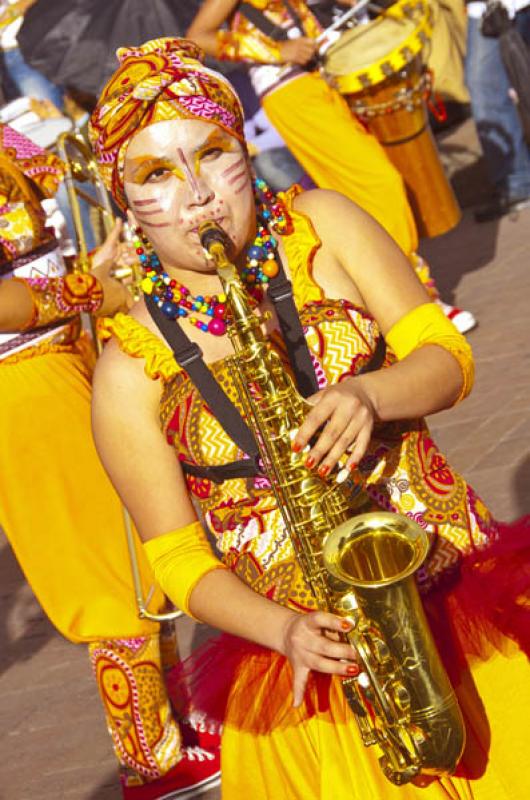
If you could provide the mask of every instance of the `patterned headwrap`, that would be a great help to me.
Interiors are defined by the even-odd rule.
[[[121,48],[116,52],[120,65],[104,89],[90,120],[89,137],[97,159],[103,180],[122,210],[127,206],[123,182],[123,171],[127,146],[134,133],[153,123],[170,119],[199,119],[216,124],[244,144],[243,110],[234,89],[222,75],[205,67],[201,61],[202,51],[193,42],[184,39],[160,38],[134,48]]]
[[[45,197],[50,198],[55,195],[65,174],[65,166],[60,158],[37,145],[23,134],[17,131],[8,125],[0,123],[0,152],[4,153],[21,171],[29,179],[39,187]]]

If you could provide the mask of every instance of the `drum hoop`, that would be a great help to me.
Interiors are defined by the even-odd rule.
[[[322,70],[327,81],[342,94],[352,94],[361,92],[386,80],[401,70],[417,57],[427,45],[432,37],[432,9],[422,0],[413,5],[406,0],[389,8],[385,16],[404,17],[406,9],[416,8],[424,11],[423,17],[419,20],[416,28],[412,31],[407,39],[392,51],[386,54],[369,66],[368,69],[343,75],[338,75],[327,72],[325,63]],[[400,11],[390,15],[389,11]]]

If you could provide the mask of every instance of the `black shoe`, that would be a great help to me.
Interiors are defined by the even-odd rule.
[[[521,197],[515,198],[504,195],[499,195],[493,201],[476,211],[474,215],[476,222],[480,223],[494,220],[510,214],[518,212],[526,208],[530,207],[530,196]]]

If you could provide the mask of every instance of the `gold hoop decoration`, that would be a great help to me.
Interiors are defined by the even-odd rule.
[[[368,24],[361,24],[343,34],[326,52],[323,71],[326,78],[341,94],[349,94],[361,92],[384,81],[401,70],[418,56],[430,42],[432,35],[432,13],[427,0],[399,0],[395,4],[382,11],[381,15]]]

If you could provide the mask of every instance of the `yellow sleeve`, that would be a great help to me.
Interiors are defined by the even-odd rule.
[[[144,549],[158,584],[175,606],[192,616],[189,609],[189,600],[193,590],[201,578],[214,569],[226,569],[225,565],[215,557],[200,522],[196,521],[186,526],[167,533],[144,543]]]
[[[472,350],[466,339],[458,331],[454,325],[444,314],[441,308],[436,303],[425,303],[410,311],[393,326],[385,337],[387,342],[399,360],[403,359],[413,351],[427,344],[434,344],[443,348],[452,354],[459,363],[463,377],[463,385],[457,402],[466,397],[472,389],[474,378],[474,364]]]

